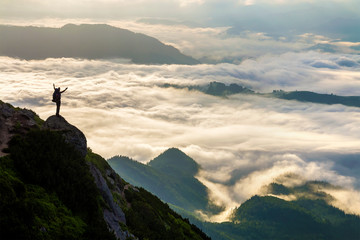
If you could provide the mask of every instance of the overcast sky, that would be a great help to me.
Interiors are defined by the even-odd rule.
[[[181,21],[193,21],[206,24],[232,25],[245,18],[256,19],[266,19],[269,21],[276,21],[281,16],[286,23],[286,19],[292,15],[296,18],[299,13],[304,17],[302,20],[304,25],[308,24],[311,20],[317,21],[321,20],[326,21],[335,17],[340,17],[353,18],[358,17],[358,9],[360,9],[360,2],[356,0],[244,0],[228,0],[224,1],[218,0],[135,0],[131,1],[121,0],[80,0],[76,1],[66,0],[61,1],[51,0],[2,0],[0,4],[0,14],[1,18],[42,18],[46,17],[51,18],[99,18],[116,20],[126,18],[141,18],[145,17],[168,18]],[[277,19],[273,19],[274,14],[278,15]],[[317,24],[316,21],[311,24]]]
[[[192,56],[205,63],[229,62],[236,63],[248,58],[254,58],[267,54],[281,54],[292,51],[298,52],[310,49],[326,52],[335,52],[359,54],[360,50],[360,1],[354,0],[300,0],[294,1],[280,0],[276,1],[258,0],[229,0],[225,1],[211,0],[138,0],[131,1],[115,0],[81,0],[77,1],[31,0],[1,0],[0,5],[0,23],[18,25],[28,25],[60,27],[68,23],[104,23],[142,33],[152,36],[167,44],[172,45],[184,53]]]

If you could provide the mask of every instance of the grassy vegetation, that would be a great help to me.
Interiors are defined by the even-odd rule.
[[[127,225],[132,233],[139,237],[141,239],[163,239],[182,240],[187,239],[191,240],[210,239],[202,231],[192,224],[186,219],[184,219],[179,215],[169,208],[169,206],[153,195],[142,188],[141,187],[138,191],[133,189],[125,190],[126,198],[129,203],[130,203],[131,207],[125,211],[127,221]]]
[[[1,239],[114,239],[113,234],[109,233],[100,208],[101,200],[98,191],[90,174],[86,163],[71,146],[64,142],[62,136],[54,132],[37,130],[31,132],[24,136],[19,136],[12,139],[9,145],[10,155],[0,159],[1,171],[0,186],[1,190],[0,205],[0,233]]]
[[[10,155],[0,159],[0,239],[116,239],[108,230],[102,214],[102,207],[106,207],[102,199],[91,175],[86,161],[90,161],[99,168],[105,178],[109,173],[112,181],[109,185],[112,189],[115,199],[123,207],[128,221],[127,225],[120,226],[125,230],[129,230],[141,239],[209,239],[203,232],[178,215],[156,197],[142,189],[138,191],[131,187],[125,191],[126,200],[118,190],[123,191],[126,184],[119,176],[112,172],[110,167],[102,157],[89,151],[86,160],[79,156],[78,152],[74,150],[72,146],[66,143],[61,135],[55,132],[35,130],[23,136],[17,136],[10,141],[9,148]]]
[[[346,214],[342,211],[327,204],[324,200],[302,199],[294,201],[286,201],[275,197],[265,196],[267,197],[254,196],[234,211],[231,221],[222,223],[209,223],[196,221],[196,224],[201,227],[204,231],[215,239],[221,240],[240,239],[238,240],[277,239],[292,239],[297,240],[310,239],[319,240],[323,239],[330,240],[344,239],[351,240],[357,240],[360,236],[360,217]]]
[[[287,187],[279,183],[274,183],[264,186],[263,191],[269,194],[278,195],[288,195],[295,196],[299,200],[293,201],[287,201],[274,197],[263,197],[255,196],[247,201],[234,211],[234,215],[229,222],[217,223],[204,222],[196,218],[196,215],[187,208],[174,204],[169,205],[178,212],[187,217],[195,224],[214,239],[221,240],[227,240],[280,239],[344,239],[351,240],[359,239],[360,235],[360,217],[353,215],[349,215],[327,203],[331,196],[318,189],[338,188],[325,182],[317,181],[310,181],[301,185],[292,187]],[[130,176],[140,182],[142,186],[147,186],[146,183],[151,183],[153,188],[162,184],[164,188],[172,183],[175,179],[179,178],[177,190],[181,190],[180,184],[185,185],[190,181],[185,178],[192,178],[192,174],[197,170],[198,166],[193,165],[190,160],[181,154],[175,149],[171,149],[153,160],[150,164],[145,165],[124,157],[114,157],[111,163],[115,169],[122,171],[126,176],[128,170]],[[189,194],[187,200],[191,201],[197,198],[197,194]],[[173,195],[173,197],[183,197],[185,192],[178,191],[177,195]],[[287,176],[294,179],[298,176]],[[171,173],[171,177],[167,177],[167,173]],[[141,209],[144,213],[147,209]]]
[[[199,169],[198,165],[195,161],[179,150],[172,147],[163,153],[146,165],[135,161],[126,157],[116,156],[108,160],[109,163],[117,173],[132,184],[137,186],[141,186],[156,195],[163,200],[177,207],[191,211],[198,209],[205,211],[218,212],[219,210],[209,206],[206,187],[194,177],[197,173]]]
[[[97,166],[103,174],[104,178],[108,178],[109,173],[112,180],[108,183],[112,191],[113,196],[116,202],[120,205],[126,216],[127,224],[120,227],[124,230],[128,230],[133,234],[140,239],[183,239],[195,240],[198,239],[209,239],[203,232],[194,225],[189,223],[188,219],[183,219],[180,215],[171,210],[168,205],[164,203],[157,197],[142,188],[138,189],[131,186],[117,175],[114,176],[108,163],[100,156],[89,151],[86,160],[91,162]],[[138,167],[148,168],[148,166],[142,165]],[[125,199],[120,191],[124,191]],[[125,185],[127,185],[126,191],[125,189]]]
[[[13,161],[9,156],[0,158],[0,224],[0,239],[83,239],[87,224],[79,217],[74,215],[71,210],[66,207],[59,199],[55,193],[49,193],[43,188],[37,185],[25,184],[20,178],[14,167]]]

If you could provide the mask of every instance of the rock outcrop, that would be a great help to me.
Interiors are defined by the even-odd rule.
[[[94,179],[94,181],[106,205],[103,209],[103,217],[107,225],[110,232],[113,232],[117,239],[124,240],[129,238],[136,239],[134,236],[127,231],[122,230],[121,225],[126,226],[126,220],[125,215],[121,208],[115,201],[111,190],[110,189],[107,181],[112,181],[112,184],[115,189],[118,188],[115,179],[110,178],[116,173],[111,169],[113,171],[108,173],[102,173],[92,162],[88,162],[90,172]],[[54,116],[49,117],[43,124],[43,129],[47,129],[60,132],[63,136],[66,142],[74,146],[74,147],[84,158],[87,153],[87,141],[85,135],[77,128],[69,123],[61,116]],[[121,191],[120,188],[116,190]]]
[[[3,151],[8,147],[8,143],[12,137],[17,134],[24,134],[30,130],[35,129],[40,127],[41,121],[40,119],[33,111],[25,109],[15,108],[11,105],[7,103],[0,102],[0,157],[6,155]]]
[[[114,171],[104,158],[91,151],[87,151],[87,141],[85,135],[77,128],[66,121],[63,117],[51,116],[44,122],[31,110],[16,108],[0,100],[0,150],[6,150],[1,155],[11,154],[0,161],[0,179],[5,198],[0,198],[0,217],[0,236],[10,236],[14,239],[21,239],[25,237],[33,239],[53,237],[57,239],[75,239],[84,238],[125,240],[130,239],[189,239],[194,240],[209,239],[203,232],[183,219],[159,199],[143,189],[138,189],[125,181]],[[38,220],[34,222],[28,222],[29,218]],[[22,218],[24,210],[27,214],[26,218]],[[59,136],[63,136],[67,144]],[[83,158],[76,154],[77,150]],[[66,146],[71,144],[73,148]],[[28,185],[30,190],[27,194]]]
[[[100,193],[108,207],[103,209],[103,213],[104,219],[108,226],[109,230],[113,232],[117,239],[124,240],[130,238],[135,239],[135,237],[127,231],[123,231],[121,228],[121,225],[126,225],[126,219],[124,213],[120,207],[114,200],[114,198],[105,179],[102,175],[98,168],[93,164],[89,163],[90,167],[90,171],[94,178],[96,186],[99,188]],[[108,174],[111,175],[111,173]]]
[[[87,141],[85,135],[77,128],[69,123],[61,116],[57,116],[53,115],[48,118],[45,122],[43,126],[44,130],[45,129],[53,130],[61,132],[66,142],[74,146],[75,149],[80,153],[82,157],[85,157],[87,152]]]

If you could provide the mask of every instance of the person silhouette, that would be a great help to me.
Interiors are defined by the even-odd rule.
[[[53,100],[51,101],[56,102],[56,116],[60,116],[59,114],[61,102],[61,94],[65,92],[68,88],[66,86],[66,89],[62,91],[60,91],[60,87],[56,88],[54,83],[53,85],[54,91],[53,96]]]

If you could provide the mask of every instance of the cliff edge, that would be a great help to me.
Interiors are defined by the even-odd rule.
[[[81,155],[83,157],[85,157],[87,153],[87,141],[85,136],[82,131],[81,131],[76,127],[67,122],[64,117],[60,116],[57,116],[53,115],[48,118],[45,122],[43,126],[44,130],[45,129],[53,130],[61,132],[62,135],[67,143],[71,144]]]
[[[87,149],[87,143],[85,135],[77,128],[69,123],[62,117],[51,116],[44,122],[31,110],[16,108],[0,100],[0,140],[2,153],[0,161],[0,239],[47,239],[51,240],[64,239],[72,240],[87,239],[117,240],[136,239],[155,239],[194,240],[209,239],[202,231],[173,211],[168,206],[155,196],[141,188],[136,188],[125,181],[111,168],[104,158]]]

